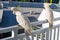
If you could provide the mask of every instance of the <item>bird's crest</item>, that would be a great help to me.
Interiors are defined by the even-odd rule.
[[[17,11],[19,11],[20,7],[21,6],[17,6],[12,10]]]
[[[47,4],[52,5],[52,0],[50,0],[50,4],[48,0],[45,0],[45,3],[49,3]]]
[[[49,7],[49,3],[44,3],[44,7],[47,8]]]

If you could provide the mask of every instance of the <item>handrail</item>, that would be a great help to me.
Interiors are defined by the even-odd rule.
[[[16,25],[14,26],[13,26],[5,28],[0,28],[0,33],[5,32],[7,32],[15,29],[15,28],[18,29],[20,28]],[[42,20],[44,21],[39,21],[29,23],[32,25],[37,25],[47,23],[47,20]],[[54,21],[60,20],[60,16],[59,18],[55,18]],[[6,31],[6,30],[7,30],[8,31]]]
[[[36,25],[43,24],[49,22],[46,20],[40,20],[42,21],[31,22],[31,25]],[[54,21],[60,20],[60,17],[56,18],[55,17]]]
[[[34,31],[33,29],[32,34],[35,34],[33,35],[38,34],[39,34],[45,31],[49,30],[49,27],[45,28],[42,28]],[[25,33],[21,34],[19,34],[18,33],[17,38],[24,38],[25,37]],[[9,38],[4,38],[4,40],[12,40],[10,39],[14,40],[13,37],[7,37]],[[58,28],[60,27],[60,24],[56,25],[55,26],[54,24],[53,29]],[[3,40],[2,38],[1,40]]]
[[[3,39],[0,39],[0,40],[17,40],[17,39],[23,40],[23,38],[28,38],[26,39],[27,40],[29,39],[30,40],[31,39],[30,36],[32,37],[32,40],[34,39],[34,37],[36,37],[37,39],[36,40],[38,40],[39,38],[38,38],[39,34],[43,34],[41,35],[42,36],[40,39],[42,39],[43,40],[44,39],[44,36],[43,37],[44,33],[46,33],[46,37],[50,37],[49,34],[50,33],[50,36],[52,34],[52,30],[54,30],[55,32],[54,33],[56,33],[56,31],[55,30],[58,29],[58,32],[57,32],[58,33],[57,35],[60,35],[59,33],[60,29],[59,28],[60,28],[60,24],[57,24],[57,25],[53,25],[53,29],[52,30],[49,30],[49,27],[46,27],[46,28],[40,28],[40,29],[34,30],[32,31],[32,35],[27,35],[27,36],[25,36],[25,33],[22,34],[18,34],[18,30],[19,28],[18,25],[12,26],[11,27],[6,27],[6,28],[0,28],[0,33],[5,33],[10,31],[12,32],[12,36],[11,37],[3,38]],[[31,22],[30,24],[32,25],[44,24],[44,23],[47,23],[47,20],[39,21],[38,22]],[[57,21],[60,20],[60,17],[54,19],[54,21]],[[45,38],[46,40],[49,40],[49,38]],[[57,36],[57,38],[60,36]],[[36,35],[36,36],[33,36]],[[55,35],[55,34],[54,35]],[[30,38],[30,39],[29,39]],[[50,39],[51,39],[51,38]],[[55,39],[55,38],[54,39]]]

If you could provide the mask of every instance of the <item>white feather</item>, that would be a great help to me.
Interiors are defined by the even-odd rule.
[[[30,33],[32,29],[32,26],[30,24],[29,19],[20,12],[18,11],[15,12],[15,13],[17,21],[19,24],[20,25],[28,32]]]

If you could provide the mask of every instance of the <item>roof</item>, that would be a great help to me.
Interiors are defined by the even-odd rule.
[[[9,2],[11,3],[2,2],[5,8],[9,6],[10,7],[12,7],[20,5],[21,7],[25,7],[36,8],[44,8],[44,4],[43,3],[39,3],[29,2]],[[54,9],[58,8],[54,3],[50,6],[53,10]]]

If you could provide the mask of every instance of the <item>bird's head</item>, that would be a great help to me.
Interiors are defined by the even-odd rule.
[[[45,0],[44,7],[46,8],[50,6],[51,5],[52,5],[53,0],[50,0],[50,4],[48,1],[49,0]]]
[[[11,10],[14,12],[12,13],[16,15],[16,12],[19,11],[19,7],[13,7]]]
[[[48,7],[52,4],[48,3],[44,3],[44,8],[50,8]]]
[[[44,3],[44,7],[47,8],[45,7],[49,7],[49,3]]]

